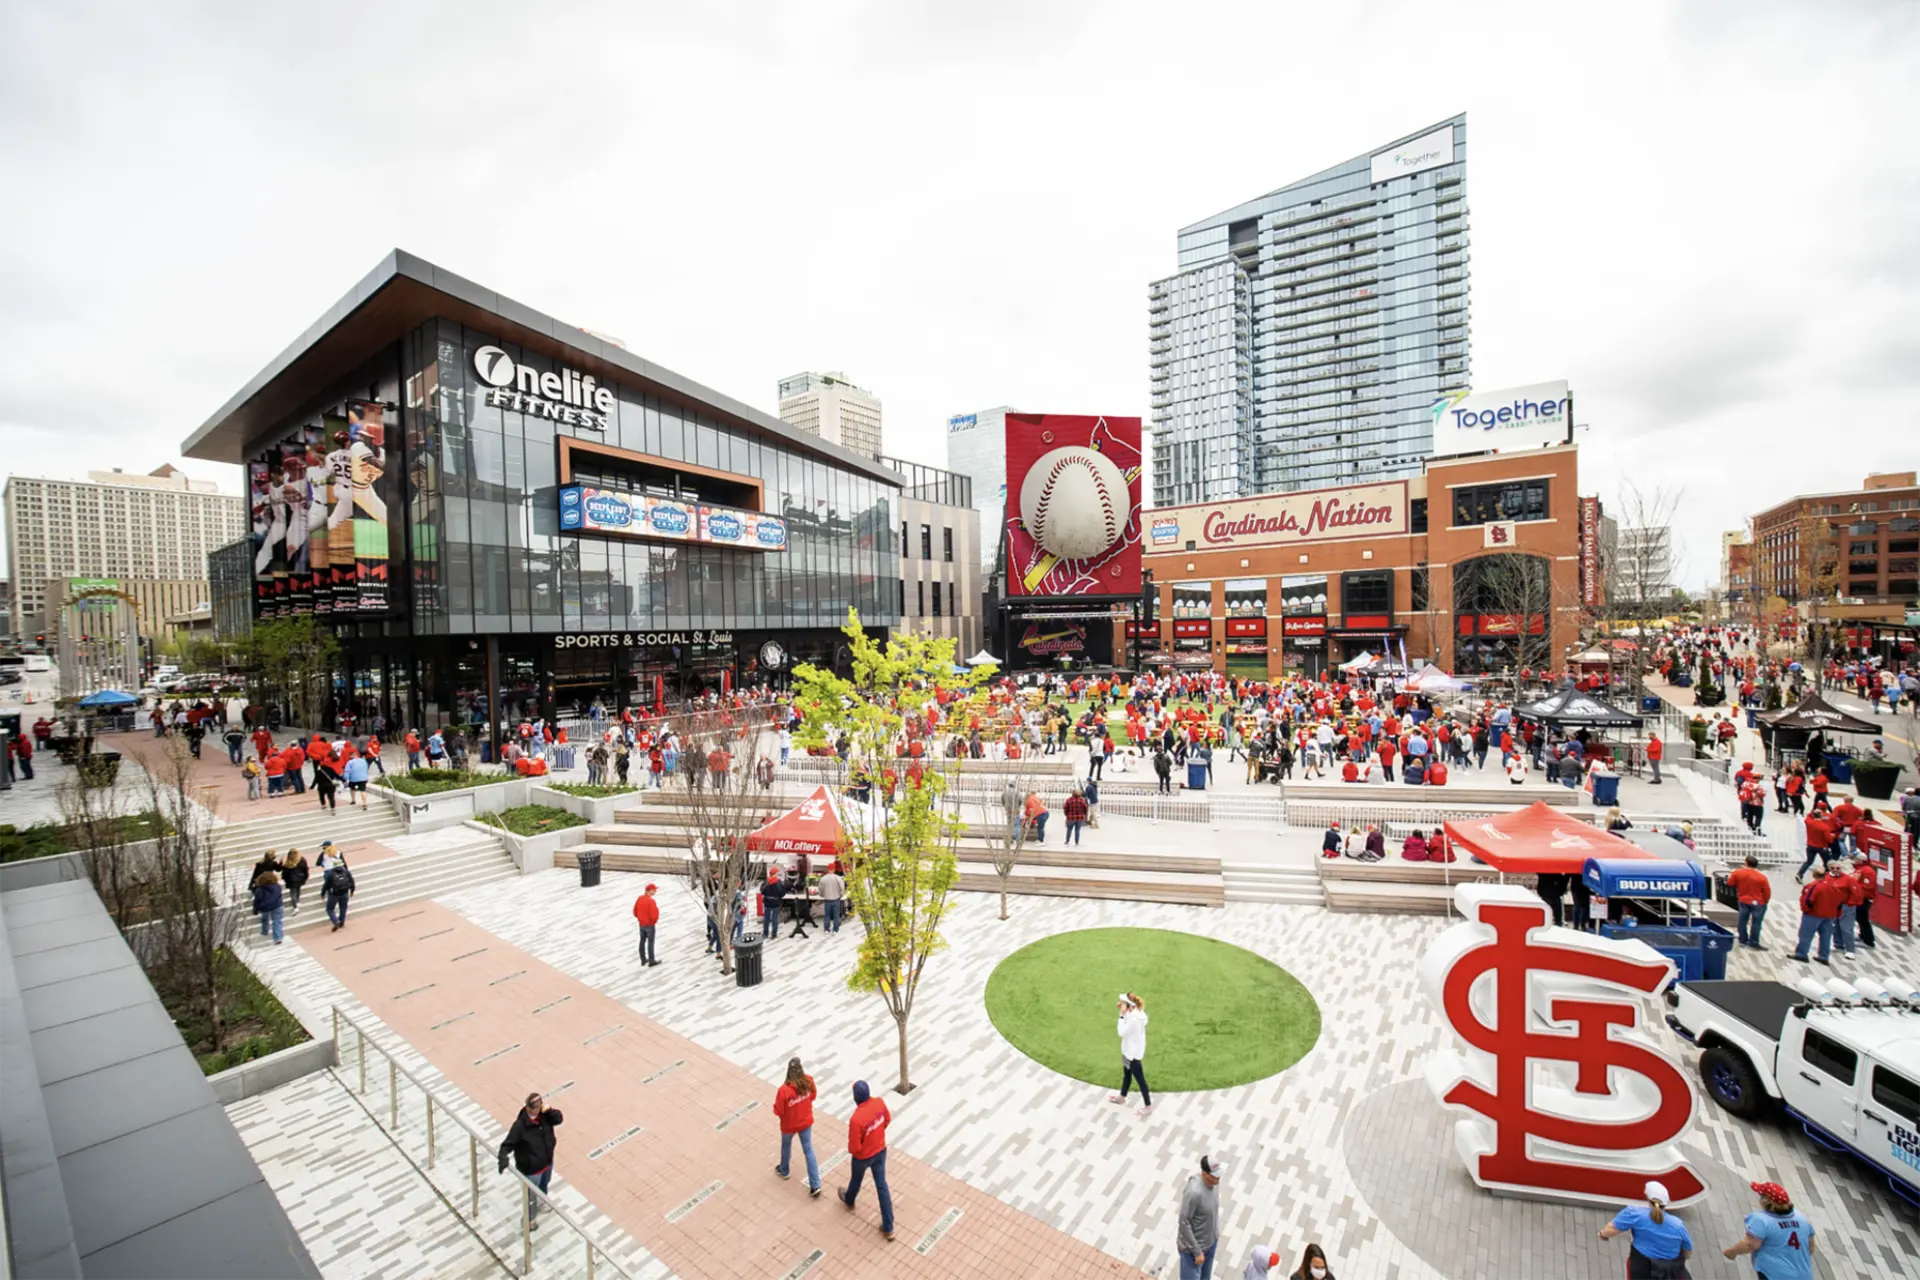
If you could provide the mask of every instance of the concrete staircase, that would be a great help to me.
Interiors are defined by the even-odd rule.
[[[322,841],[331,840],[346,851],[360,843],[389,840],[406,834],[405,822],[388,806],[381,805],[364,809],[303,812],[222,825],[213,830],[213,844],[219,865],[243,876],[268,849],[283,855],[290,848],[299,848],[310,863],[316,858]]]
[[[1222,860],[1225,900],[1230,903],[1246,902],[1312,906],[1324,906],[1326,900],[1315,867],[1258,862]]]

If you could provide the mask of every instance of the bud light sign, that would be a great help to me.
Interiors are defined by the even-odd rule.
[[[788,545],[785,521],[775,516],[734,508],[691,503],[670,498],[570,484],[559,489],[560,527],[563,531],[700,542],[765,551],[784,551]]]

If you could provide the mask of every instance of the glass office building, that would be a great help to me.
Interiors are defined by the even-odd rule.
[[[345,654],[330,711],[412,725],[504,723],[590,708],[646,707],[708,691],[785,679],[797,661],[845,665],[844,621],[851,606],[875,636],[898,623],[893,498],[901,479],[886,468],[398,251],[186,442],[187,455],[246,464],[253,493],[255,617],[317,616],[338,633]]]
[[[1462,114],[1185,228],[1178,233],[1179,274],[1150,285],[1149,308],[1155,507],[1415,475],[1432,447],[1432,406],[1440,397],[1470,386],[1466,121]]]

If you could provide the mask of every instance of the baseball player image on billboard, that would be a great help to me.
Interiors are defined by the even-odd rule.
[[[346,423],[337,418],[325,418],[327,443],[331,446],[325,456],[328,487],[326,526],[327,558],[330,569],[325,590],[331,595],[333,613],[353,613],[357,604],[357,585],[353,580],[355,565],[352,519],[350,438]]]
[[[1006,417],[1007,492],[1011,500],[1006,525],[1009,596],[1137,596],[1141,586],[1141,420],[1137,418],[1009,413]]]
[[[306,545],[308,561],[308,593],[314,614],[330,614],[332,610],[332,575],[328,522],[331,511],[331,476],[327,463],[327,442],[337,420],[329,419],[318,427],[309,427],[304,430],[306,503],[304,509],[306,520]]]
[[[286,508],[285,551],[288,569],[287,612],[294,616],[312,612],[312,588],[308,550],[308,509],[309,491],[306,477],[307,455],[304,441],[296,441],[280,447],[281,473],[280,497]]]
[[[384,441],[384,405],[372,402],[350,402],[348,406],[348,472],[352,515],[351,527],[357,611],[364,613],[384,613],[388,607],[388,510],[379,486],[387,468]]]

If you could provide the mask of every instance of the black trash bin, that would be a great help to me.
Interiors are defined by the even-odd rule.
[[[598,850],[585,850],[578,855],[578,862],[581,888],[594,887],[600,885],[602,853]]]
[[[744,988],[760,985],[763,976],[762,961],[764,939],[757,937],[734,943],[733,954],[737,986]]]

